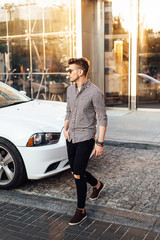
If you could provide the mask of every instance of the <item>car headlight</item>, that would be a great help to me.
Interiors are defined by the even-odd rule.
[[[37,133],[33,135],[32,135],[29,140],[26,146],[31,147],[35,146],[39,146],[51,144],[54,144],[58,142],[60,138],[60,133]]]

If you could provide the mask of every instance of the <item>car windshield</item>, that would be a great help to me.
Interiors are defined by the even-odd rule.
[[[17,104],[27,102],[32,100],[28,97],[22,94],[13,88],[1,82],[0,83],[0,108],[6,107],[8,106]]]

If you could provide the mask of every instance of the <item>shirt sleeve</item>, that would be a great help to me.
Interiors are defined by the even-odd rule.
[[[69,101],[69,87],[67,90],[67,102],[66,111],[65,120],[69,120],[71,111]]]
[[[93,103],[95,111],[98,117],[99,124],[100,126],[104,126],[106,127],[108,122],[108,118],[106,112],[106,108],[104,102],[104,98],[102,92],[100,90],[96,90],[96,92],[94,94],[93,99]]]

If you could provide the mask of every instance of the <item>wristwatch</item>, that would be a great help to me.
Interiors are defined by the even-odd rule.
[[[97,140],[96,139],[96,144],[101,147],[103,147],[104,143],[105,142],[100,142]]]

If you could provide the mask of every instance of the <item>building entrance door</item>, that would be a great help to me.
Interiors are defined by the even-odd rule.
[[[139,32],[138,53],[139,51],[138,60],[138,66],[137,89],[137,108],[160,108],[160,23],[160,19],[159,10],[160,4],[159,0],[153,0],[152,2],[148,0],[139,0]]]

